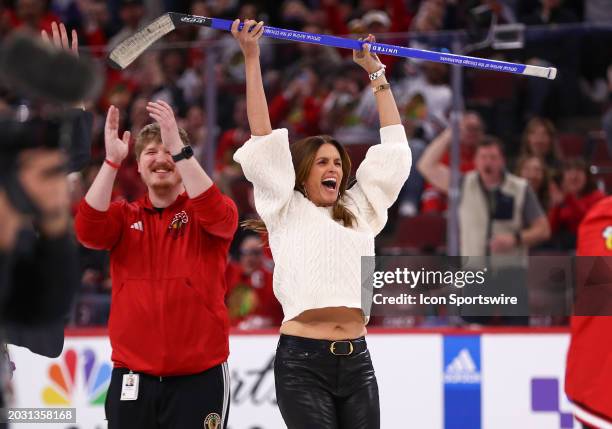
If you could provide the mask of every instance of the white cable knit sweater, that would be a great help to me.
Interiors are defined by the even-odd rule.
[[[374,238],[383,228],[387,220],[387,210],[397,198],[400,190],[409,175],[412,159],[403,125],[392,125],[380,129],[381,143],[371,147],[356,173],[357,183],[344,194],[343,201],[357,219],[357,225],[351,229],[332,219],[330,207],[318,207],[294,189],[295,175],[289,148],[287,129],[278,129],[265,136],[253,136],[235,153],[234,158],[241,165],[246,177],[254,186],[255,206],[268,231],[270,246],[275,264],[273,279],[274,292],[284,311],[284,322],[309,309],[340,306],[362,308],[361,295],[361,256],[374,256]]]

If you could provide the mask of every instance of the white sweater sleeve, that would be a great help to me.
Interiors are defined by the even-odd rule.
[[[253,136],[241,147],[234,154],[234,160],[240,164],[246,178],[254,185],[254,195],[256,210],[269,229],[274,228],[291,199],[294,190],[295,176],[289,145],[287,129],[277,129],[265,136]]]
[[[365,157],[356,172],[356,184],[346,193],[364,216],[373,232],[377,235],[383,229],[387,221],[387,210],[396,200],[402,187],[409,175],[412,162],[412,157],[403,125],[399,124],[385,127],[380,129],[381,143],[370,147]]]

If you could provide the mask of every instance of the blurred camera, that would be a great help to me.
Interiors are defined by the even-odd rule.
[[[102,80],[92,62],[45,44],[37,38],[26,33],[18,33],[8,38],[0,47],[0,84],[14,93],[19,101],[14,108],[0,116],[0,186],[5,190],[12,205],[20,212],[26,214],[36,214],[36,207],[27,196],[20,185],[17,174],[19,167],[17,160],[23,150],[35,148],[64,148],[70,160],[66,168],[73,171],[79,169],[79,160],[74,156],[82,156],[84,151],[73,148],[77,143],[73,137],[79,134],[78,129],[87,125],[81,123],[84,118],[73,110],[66,107],[95,96],[101,87]]]

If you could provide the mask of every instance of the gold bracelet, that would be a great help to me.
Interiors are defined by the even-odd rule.
[[[375,94],[380,91],[390,89],[391,86],[390,83],[384,83],[386,84],[377,85],[376,87],[372,88],[373,93]]]

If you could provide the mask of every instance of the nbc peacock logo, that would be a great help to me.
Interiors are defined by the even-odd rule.
[[[73,349],[66,350],[59,362],[51,364],[48,371],[49,383],[42,391],[42,399],[45,404],[55,406],[62,406],[75,405],[75,396],[84,397],[87,405],[94,406],[104,405],[112,370],[110,363],[97,361],[95,352],[87,347],[80,355]]]

